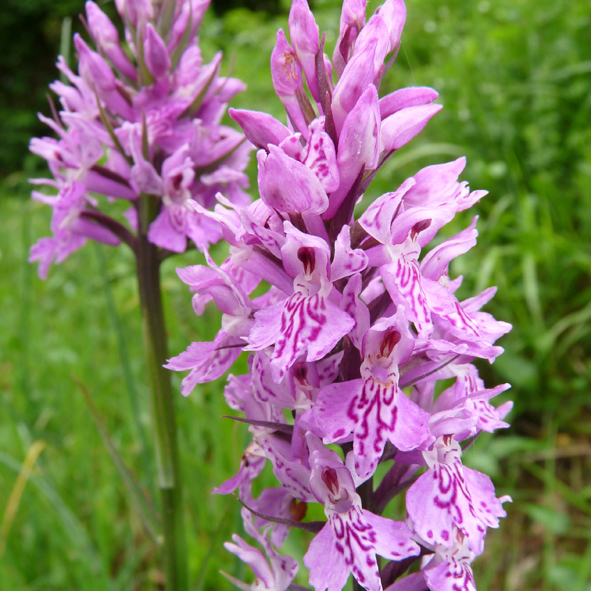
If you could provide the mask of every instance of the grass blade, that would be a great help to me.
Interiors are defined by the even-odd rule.
[[[100,245],[94,242],[95,250],[106,299],[108,313],[111,319],[112,324],[116,334],[120,360],[131,409],[132,415],[132,420],[141,449],[142,465],[144,476],[148,476],[151,483],[154,480],[152,467],[146,435],[139,418],[140,416],[140,405],[136,388],[134,383],[129,356],[125,340],[123,327],[116,308],[107,272],[103,250]],[[153,490],[150,491],[154,494]]]
[[[0,526],[0,560],[3,556],[6,548],[7,539],[21,500],[26,485],[32,470],[40,454],[46,446],[46,442],[38,439],[29,449],[27,453],[14,485],[13,489],[9,497],[2,522]]]
[[[74,376],[72,377],[82,394],[103,442],[124,483],[130,494],[134,504],[138,510],[144,524],[149,534],[159,546],[162,542],[162,534],[160,520],[158,513],[148,498],[139,482],[124,460],[112,439],[103,418],[100,414],[86,387]]]
[[[91,542],[85,528],[75,515],[69,508],[57,492],[49,483],[46,478],[36,474],[30,474],[28,480],[46,499],[54,508],[58,516],[63,529],[70,542],[71,547],[77,550],[85,559],[87,571],[83,576],[88,585],[84,589],[88,591],[92,589],[113,591],[113,584],[103,563],[100,556]],[[0,463],[17,473],[21,473],[22,463],[0,450]]]

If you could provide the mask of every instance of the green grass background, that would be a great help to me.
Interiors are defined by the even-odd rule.
[[[474,562],[478,590],[591,590],[591,148],[591,9],[587,0],[560,2],[548,0],[407,0],[408,18],[398,59],[383,84],[381,95],[408,84],[436,87],[444,108],[415,140],[397,154],[368,191],[367,200],[396,187],[423,166],[467,155],[468,163],[464,176],[474,189],[488,188],[490,195],[443,230],[441,239],[451,236],[480,214],[478,246],[454,263],[453,273],[464,275],[462,298],[495,284],[500,290],[487,310],[515,327],[501,342],[507,352],[492,365],[479,365],[489,387],[509,380],[514,388],[503,396],[516,402],[510,431],[480,438],[466,456],[466,463],[492,475],[499,494],[511,494],[514,500],[499,530],[489,532],[485,553]],[[41,282],[26,261],[31,243],[48,233],[49,209],[29,201],[26,177],[43,172],[37,159],[25,158],[22,169],[2,179],[0,191],[0,519],[8,520],[7,504],[26,455],[38,440],[46,443],[18,503],[10,531],[0,529],[0,590],[156,590],[163,579],[150,540],[102,443],[72,376],[82,381],[91,392],[121,452],[148,489],[153,481],[137,290],[132,257],[125,250],[87,244]],[[223,379],[177,399],[191,574],[194,589],[231,589],[218,570],[243,578],[252,576],[221,544],[241,528],[237,501],[211,494],[212,488],[235,473],[248,435],[244,426],[219,418],[228,411],[222,396]],[[268,64],[277,27],[286,25],[286,16],[272,17],[242,9],[206,19],[202,29],[202,47],[206,57],[224,49],[226,72],[235,51],[234,75],[248,81],[249,90],[238,98],[234,106],[267,110],[282,117],[281,103],[273,96]],[[212,339],[220,317],[212,308],[201,319],[193,315],[188,289],[176,277],[174,267],[201,262],[199,253],[187,253],[164,264],[163,280],[171,353],[181,352],[191,341]],[[340,13],[334,0],[316,1],[315,14],[332,52]],[[300,558],[310,538],[295,534],[285,549]],[[234,373],[246,369],[242,358]],[[181,376],[173,376],[178,393]]]

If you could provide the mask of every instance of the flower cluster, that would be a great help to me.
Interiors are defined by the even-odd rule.
[[[380,81],[397,54],[406,14],[402,0],[387,0],[366,23],[364,0],[345,0],[332,64],[324,53],[324,43],[306,0],[294,0],[289,18],[290,44],[281,30],[270,62],[274,87],[288,114],[287,126],[265,113],[231,109],[230,113],[257,149],[259,199],[247,207],[236,206],[220,194],[214,212],[199,211],[220,224],[230,245],[229,257],[219,266],[206,254],[208,263],[179,270],[180,277],[194,291],[193,304],[197,315],[211,299],[223,313],[221,329],[213,342],[194,343],[166,366],[174,370],[191,370],[182,383],[187,396],[196,384],[219,378],[243,351],[250,351],[248,375],[230,376],[224,393],[230,407],[245,414],[253,439],[243,456],[239,472],[215,492],[239,491],[246,531],[263,546],[267,556],[237,536],[225,547],[253,567],[258,579],[250,586],[240,582],[242,589],[284,591],[292,583],[298,564],[278,552],[292,526],[316,533],[303,560],[315,591],[340,591],[351,573],[360,586],[373,591],[474,590],[471,562],[482,550],[487,527],[497,527],[507,497],[497,498],[489,477],[462,465],[462,442],[504,426],[511,402],[496,408],[489,401],[509,386],[486,389],[472,361],[477,358],[493,361],[503,350],[493,343],[511,327],[480,310],[494,295],[494,287],[461,302],[454,295],[462,280],[449,278],[449,263],[476,244],[476,217],[466,230],[420,254],[443,226],[486,194],[458,181],[465,159],[422,169],[393,192],[381,196],[356,220],[353,210],[384,161],[423,129],[441,106],[432,104],[438,94],[430,88],[404,88],[379,99]],[[280,485],[253,496],[252,483],[269,460]],[[394,496],[406,492],[406,522],[384,518],[381,514]],[[307,503],[322,503],[326,522],[304,522]],[[390,467],[379,484],[373,480],[379,463]],[[422,569],[403,577],[411,562],[421,559]],[[437,381],[452,379],[452,385],[439,394]]]
[[[87,1],[85,23],[94,44],[94,50],[78,35],[73,38],[78,58],[78,76],[71,71],[62,56],[56,65],[70,83],[54,82],[50,87],[58,95],[63,110],[59,114],[52,104],[53,119],[39,116],[59,137],[31,140],[31,151],[47,160],[53,178],[33,181],[58,190],[53,197],[34,190],[32,197],[53,207],[52,237],[40,239],[32,248],[30,261],[40,261],[39,274],[45,278],[52,262],[60,263],[90,238],[113,246],[124,240],[132,245],[143,222],[147,240],[169,252],[184,252],[190,239],[199,248],[218,241],[222,234],[218,223],[197,213],[189,204],[195,202],[206,208],[214,205],[216,193],[221,190],[235,203],[247,204],[245,169],[251,148],[240,133],[220,123],[229,99],[245,88],[241,81],[220,75],[221,53],[204,65],[197,41],[197,33],[210,0],[165,0],[157,4],[147,0],[117,0],[116,5],[125,25],[125,43],[121,42],[116,27],[94,2]],[[93,194],[129,201],[125,225],[103,211],[106,207]],[[147,204],[141,212],[141,195],[150,196]]]

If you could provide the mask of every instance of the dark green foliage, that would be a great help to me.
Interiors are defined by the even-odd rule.
[[[591,13],[585,3],[573,2],[564,5],[546,0],[490,3],[486,1],[468,3],[454,0],[431,10],[432,3],[421,1],[409,3],[409,22],[404,36],[406,53],[398,61],[409,69],[406,83],[415,77],[418,84],[430,84],[439,90],[444,108],[428,128],[427,141],[456,143],[468,157],[466,175],[473,188],[487,188],[491,193],[478,206],[481,214],[479,248],[458,262],[467,277],[465,295],[490,285],[499,285],[499,293],[489,308],[497,317],[510,322],[516,327],[502,342],[508,352],[493,366],[496,381],[510,381],[519,389],[515,396],[518,412],[552,410],[565,420],[578,413],[579,404],[588,398],[591,346],[591,308],[585,306],[591,301],[591,229],[589,212],[591,204],[591,127],[587,124],[591,117],[591,40],[588,35]]]
[[[0,144],[0,177],[19,169],[25,156],[30,136],[44,132],[44,126],[37,121],[36,111],[47,111],[47,85],[56,78],[55,62],[59,50],[62,21],[63,17],[76,15],[83,6],[82,0],[3,0],[0,12],[0,119],[2,123],[2,140]]]

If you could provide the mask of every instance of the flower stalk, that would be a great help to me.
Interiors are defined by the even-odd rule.
[[[142,195],[140,202],[141,220],[136,260],[141,309],[144,346],[150,393],[150,408],[157,467],[157,483],[160,494],[163,529],[162,551],[168,591],[184,591],[188,589],[186,541],[183,518],[182,490],[178,448],[176,411],[169,372],[162,367],[168,357],[167,340],[160,282],[160,263],[157,247],[147,240],[147,225],[144,221],[152,221],[157,211],[157,203],[152,196]]]

